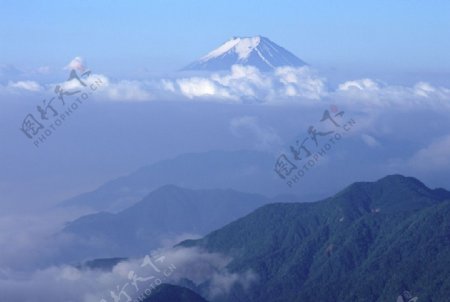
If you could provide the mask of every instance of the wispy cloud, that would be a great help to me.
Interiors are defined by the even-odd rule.
[[[7,86],[9,88],[23,90],[34,92],[37,92],[43,90],[43,87],[38,83],[34,81],[18,81],[16,82],[9,82]]]
[[[443,106],[448,108],[450,104],[450,89],[443,87],[437,87],[425,82],[420,82],[411,87],[405,86],[394,86],[371,79],[363,79],[347,81],[339,85],[338,90],[331,92],[331,96],[338,101],[351,104],[357,104],[372,107],[391,107],[391,106],[407,108],[424,105],[428,107],[438,106],[439,107]]]
[[[364,142],[370,147],[375,147],[380,145],[378,141],[372,136],[367,134],[362,134],[361,137]]]
[[[148,294],[155,286],[155,280],[159,278],[159,282],[175,284],[189,280],[193,283],[204,296],[211,298],[228,294],[234,285],[239,284],[245,289],[258,280],[257,276],[249,270],[241,274],[229,272],[226,267],[232,259],[217,253],[209,253],[197,248],[177,248],[153,251],[163,257],[162,263],[152,263],[156,267],[143,266],[144,258],[127,260],[116,265],[111,271],[93,270],[86,268],[82,269],[67,265],[53,266],[37,270],[25,275],[10,270],[0,269],[0,291],[4,299],[10,302],[33,301],[63,301],[86,302],[97,302],[105,297],[109,302],[112,292],[118,293],[117,289],[128,283],[125,291],[129,297],[133,299],[142,296],[144,292]],[[131,273],[140,278],[148,278],[148,281],[138,281],[135,289],[130,283]],[[163,273],[163,267],[171,267],[170,274]],[[165,268],[164,272],[169,272]]]
[[[255,142],[255,147],[258,149],[275,149],[282,145],[282,139],[278,135],[274,129],[270,127],[261,125],[261,124],[258,118],[253,116],[242,116],[234,118],[230,121],[230,129],[233,134],[238,137],[242,137],[246,139],[249,139]]]
[[[108,100],[117,101],[150,101],[154,99],[150,89],[145,82],[139,81],[132,81],[124,80],[116,82],[112,82],[104,76],[106,84],[99,91],[99,98]]]
[[[450,169],[450,135],[449,135],[435,139],[430,145],[418,150],[408,161],[409,165],[414,169],[422,171],[445,171]]]

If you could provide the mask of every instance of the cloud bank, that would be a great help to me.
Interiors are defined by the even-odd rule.
[[[59,301],[88,302],[113,301],[113,295],[118,296],[121,290],[127,295],[122,294],[122,298],[129,297],[133,299],[150,295],[152,290],[162,283],[178,284],[184,283],[188,280],[194,288],[207,298],[214,299],[228,294],[234,285],[239,285],[246,289],[257,280],[257,276],[250,271],[240,274],[227,272],[226,266],[232,259],[216,253],[208,253],[196,248],[176,248],[172,249],[152,251],[151,255],[138,259],[132,259],[116,264],[111,271],[82,268],[67,265],[55,266],[37,270],[30,274],[25,275],[8,270],[0,270],[0,291],[2,299],[9,302],[38,301]]]
[[[296,68],[292,67],[286,67],[278,68],[272,73],[263,73],[256,68],[251,66],[234,65],[229,73],[224,74],[214,73],[209,76],[199,77],[188,77],[172,80],[164,79],[162,88],[179,96],[192,100],[204,100],[211,99],[233,102],[270,102],[280,99],[299,98],[307,100],[317,100],[326,95],[325,80],[317,75],[314,71],[307,67]]]
[[[316,104],[326,100],[342,103],[364,105],[372,107],[411,106],[443,106],[448,107],[450,103],[450,89],[445,87],[436,87],[426,82],[419,82],[410,87],[406,86],[390,85],[370,78],[354,79],[343,82],[333,89],[327,84],[327,80],[310,67],[280,67],[271,72],[262,72],[253,66],[234,65],[228,72],[186,76],[181,75],[170,78],[153,78],[145,80],[130,80],[124,79],[114,80],[105,75],[92,72],[91,77],[101,78],[105,84],[96,92],[96,100],[129,102],[133,101],[165,101],[169,100],[186,101],[226,102],[240,104],[252,103],[267,104],[300,104],[305,105]],[[42,92],[53,93],[56,85],[62,85],[68,89],[77,87],[74,81],[44,84],[24,78],[20,80],[6,84],[0,85],[0,93]],[[64,69],[73,70],[82,73],[88,70],[84,59],[80,57],[74,57]],[[49,71],[49,67],[45,67],[45,72]]]

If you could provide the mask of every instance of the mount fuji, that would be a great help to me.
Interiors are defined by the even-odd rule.
[[[299,67],[307,64],[292,53],[265,37],[259,36],[253,37],[234,37],[206,55],[181,70],[194,70],[211,71],[226,70],[230,69],[232,65],[237,64],[257,67],[260,71],[271,71],[277,67],[286,66],[292,66]]]

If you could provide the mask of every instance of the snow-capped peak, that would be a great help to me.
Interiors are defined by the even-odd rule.
[[[200,59],[202,61],[206,61],[220,56],[230,51],[234,51],[238,56],[240,60],[247,58],[251,52],[258,46],[261,40],[260,35],[255,37],[245,37],[247,38],[234,37],[223,44],[219,47]]]
[[[265,71],[273,69],[280,66],[303,66],[305,63],[287,50],[279,46],[267,38],[260,36],[252,37],[234,37],[188,66],[183,70],[218,70],[229,69],[233,64],[251,65]]]

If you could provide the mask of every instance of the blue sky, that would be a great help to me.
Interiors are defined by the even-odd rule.
[[[36,68],[40,66],[59,68],[76,56],[84,57],[91,68],[118,76],[146,69],[151,72],[173,71],[211,50],[232,36],[264,35],[296,54],[313,65],[344,69],[365,69],[432,73],[447,72],[450,68],[450,1],[387,1],[383,0],[371,1],[257,1],[253,0],[245,1],[224,0],[214,1],[181,1],[167,0],[137,1],[74,1],[39,1],[5,0],[1,3],[0,18],[0,64],[11,64],[20,68]]]

